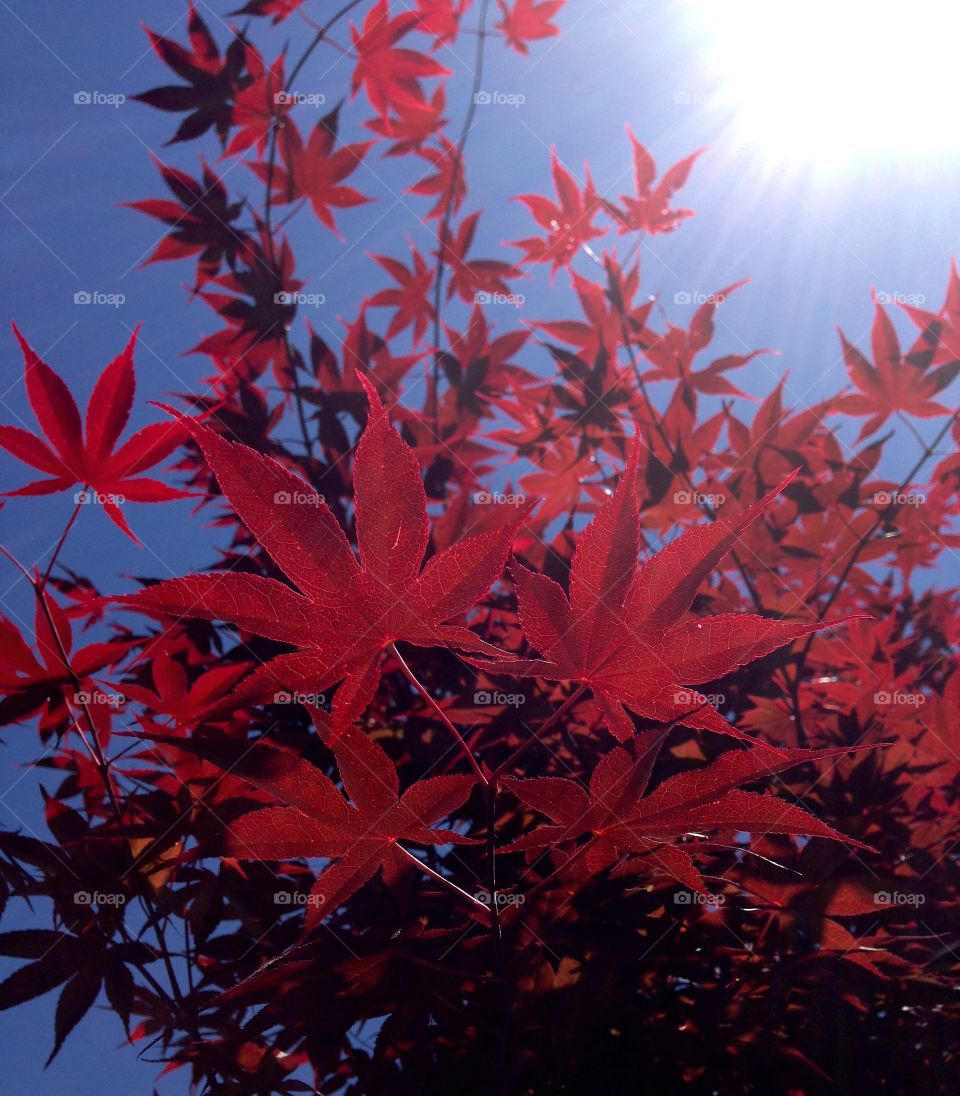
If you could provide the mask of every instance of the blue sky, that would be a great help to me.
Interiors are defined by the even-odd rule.
[[[661,170],[695,149],[709,146],[681,197],[698,215],[676,234],[656,238],[643,252],[643,293],[659,294],[669,318],[684,323],[694,308],[682,300],[749,276],[753,281],[722,308],[716,347],[718,355],[762,346],[780,348],[781,356],[755,362],[737,382],[757,396],[768,392],[784,368],[790,369],[789,399],[812,404],[844,382],[835,323],[863,346],[872,317],[870,290],[918,297],[938,309],[960,235],[956,153],[913,159],[898,154],[895,133],[888,149],[833,170],[788,168],[767,156],[761,140],[745,140],[708,69],[710,41],[691,4],[581,0],[560,13],[561,38],[534,44],[526,59],[491,41],[483,88],[524,99],[522,104],[479,107],[468,150],[470,191],[464,211],[487,210],[474,254],[502,258],[516,255],[497,244],[529,234],[530,216],[508,197],[533,190],[550,194],[550,147],[579,178],[587,160],[599,188],[613,196],[633,190],[625,122],[652,151]],[[128,96],[167,81],[167,74],[150,52],[139,19],[176,38],[185,38],[184,0],[100,0],[94,5],[58,4],[43,0],[0,0],[0,30],[7,48],[1,79],[8,134],[0,150],[0,221],[3,225],[3,309],[84,401],[96,376],[142,320],[135,427],[156,417],[145,401],[200,388],[208,362],[181,354],[217,324],[206,305],[185,301],[189,264],[137,265],[158,240],[159,224],[117,204],[163,193],[149,153],[196,174],[197,145],[164,147],[177,119],[128,100],[119,106],[74,103],[78,91]],[[432,232],[419,221],[429,207],[423,199],[401,195],[410,164],[384,164],[373,156],[350,182],[381,200],[337,217],[349,243],[340,242],[307,215],[290,230],[307,291],[325,295],[324,307],[304,311],[332,342],[362,297],[386,284],[367,251],[407,257],[406,239],[428,251]],[[114,1016],[98,1009],[84,1020],[50,1070],[40,1068],[51,1046],[53,994],[0,1017],[8,1091],[82,1095],[110,1090],[146,1092],[157,1069],[114,1049],[123,1037]],[[167,575],[209,563],[215,536],[184,505],[130,508],[130,520],[146,546],[138,551],[97,512],[84,513],[64,558],[69,564],[114,591],[122,574]],[[53,546],[70,511],[70,497],[12,501],[0,515],[3,542],[25,562],[38,560]],[[4,825],[40,826],[36,779],[14,766],[35,754],[36,739],[28,728],[8,729],[7,764],[0,786]],[[0,328],[0,420],[33,426],[21,383],[21,361],[8,327]],[[544,270],[515,288],[526,296],[525,317],[546,320],[578,314],[563,274],[552,287]],[[319,49],[297,83],[333,103],[346,89],[350,62]],[[474,40],[468,37],[442,60],[457,73],[448,92],[448,114],[457,129],[466,106]],[[278,29],[259,23],[253,37],[271,59],[289,39],[293,58],[311,37],[310,28],[293,18]],[[11,568],[1,566],[0,592],[4,613],[29,622],[30,596]],[[343,137],[361,140],[368,106],[360,100],[343,111]],[[230,188],[256,192],[254,177],[244,165],[222,162]],[[0,453],[0,481],[11,487],[25,482],[26,470]],[[121,306],[74,304],[80,291],[124,296]],[[225,5],[197,5],[222,42]],[[887,458],[894,473],[912,464],[916,443],[906,438],[908,448]],[[488,318],[503,330],[517,322],[509,305],[492,307]],[[37,923],[16,903],[4,928]],[[524,360],[530,369],[548,369],[547,356],[533,347]],[[160,1093],[184,1091],[180,1080],[158,1085]]]

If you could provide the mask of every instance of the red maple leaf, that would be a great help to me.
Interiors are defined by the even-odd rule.
[[[373,108],[385,116],[390,107],[423,105],[425,98],[421,83],[422,78],[449,76],[450,71],[428,56],[417,51],[397,47],[396,43],[409,32],[420,25],[416,12],[408,11],[391,19],[387,0],[378,0],[367,14],[361,31],[351,24],[351,33],[354,50],[359,60],[354,69],[351,86],[353,97],[363,86]]]
[[[684,220],[693,215],[692,211],[685,209],[675,210],[670,207],[674,195],[686,182],[694,163],[704,150],[699,150],[675,164],[665,173],[659,184],[655,185],[656,165],[651,155],[635,136],[628,125],[627,131],[633,150],[634,173],[636,196],[621,196],[622,208],[604,199],[602,204],[618,222],[620,234],[637,231],[653,234],[672,231]]]
[[[443,45],[449,45],[456,41],[459,31],[460,20],[471,5],[472,0],[417,0],[416,14],[418,22],[418,30],[435,37],[433,45],[434,50]]]
[[[388,156],[398,156],[419,150],[422,144],[441,130],[448,120],[442,116],[446,106],[444,85],[439,83],[428,104],[424,102],[415,105],[405,104],[397,105],[393,108],[395,113],[388,115],[379,115],[365,122],[366,127],[383,137],[395,142],[383,155]]]
[[[202,161],[202,182],[177,169],[167,166],[155,158],[155,162],[167,186],[177,200],[151,199],[123,204],[165,222],[170,228],[143,264],[189,257],[198,253],[198,283],[217,274],[224,260],[233,265],[239,250],[246,245],[247,235],[232,226],[243,210],[243,201],[230,202],[222,180]]]
[[[582,191],[568,171],[561,165],[554,148],[552,152],[552,174],[559,201],[559,205],[540,195],[529,194],[518,197],[527,207],[538,224],[547,231],[547,238],[527,238],[510,244],[525,250],[524,262],[551,262],[553,275],[562,266],[569,264],[583,245],[605,234],[603,230],[593,225],[592,221],[599,207],[599,201],[588,171],[586,187]]]
[[[480,294],[510,296],[510,289],[505,279],[519,276],[519,271],[509,263],[497,260],[469,260],[466,256],[472,244],[480,215],[479,211],[464,218],[455,234],[442,238],[442,247],[439,254],[451,274],[446,294],[448,299],[456,293],[467,303],[474,303]]]
[[[534,0],[516,0],[511,7],[505,0],[497,0],[503,17],[496,27],[503,32],[508,44],[525,57],[529,54],[526,42],[559,35],[559,29],[550,21],[563,6],[565,0],[542,0],[538,3]]]
[[[516,582],[521,624],[529,643],[545,658],[496,662],[489,672],[577,681],[590,687],[604,723],[621,742],[635,734],[627,708],[644,718],[744,737],[691,686],[714,680],[826,625],[820,623],[774,620],[743,613],[684,619],[701,583],[793,476],[735,518],[723,518],[709,525],[692,528],[638,567],[639,523],[635,484],[641,444],[639,431],[617,489],[581,534],[570,571],[570,596],[554,581],[515,562],[510,566]]]
[[[48,476],[5,494],[13,496],[53,494],[79,484],[86,489],[75,499],[79,503],[93,501],[101,503],[106,513],[126,535],[139,544],[121,510],[123,502],[160,502],[187,497],[188,493],[168,486],[156,480],[139,475],[169,456],[183,441],[186,433],[178,426],[167,421],[142,428],[116,450],[115,446],[128,420],[135,393],[133,355],[137,333],[133,333],[123,352],[103,369],[88,402],[84,426],[72,394],[60,376],[35,353],[14,325],[13,329],[23,353],[26,390],[36,419],[50,446],[29,431],[13,426],[0,426],[0,446],[24,462]]]
[[[575,855],[585,855],[587,870],[592,874],[615,865],[623,852],[644,857],[652,868],[704,893],[707,889],[687,849],[664,841],[721,827],[760,834],[776,833],[830,838],[867,850],[869,846],[841,834],[801,808],[777,797],[741,791],[739,786],[758,781],[801,763],[844,754],[846,749],[778,751],[763,745],[729,750],[709,764],[671,777],[645,795],[662,735],[638,747],[636,759],[624,747],[617,747],[602,757],[592,773],[588,791],[571,779],[552,777],[525,779],[505,778],[503,784],[525,804],[549,819],[552,825],[540,826],[519,837],[505,851],[555,847],[589,833],[590,839]]]
[[[854,416],[871,416],[861,429],[859,439],[864,438],[876,432],[891,415],[899,411],[925,418],[948,414],[949,410],[933,398],[951,382],[960,370],[960,362],[952,361],[930,370],[932,355],[928,341],[923,333],[907,354],[903,356],[895,329],[883,306],[876,300],[871,337],[874,365],[840,333],[844,360],[849,377],[858,390],[858,394],[842,396],[836,401],[837,409]]]
[[[191,49],[147,29],[153,48],[162,61],[180,77],[187,81],[186,85],[164,86],[133,96],[138,100],[158,109],[171,112],[189,112],[169,143],[190,140],[200,136],[211,126],[215,127],[222,144],[226,142],[232,119],[234,97],[250,78],[244,74],[248,46],[240,35],[234,36],[223,56],[206,24],[197,13],[193,0],[188,1],[188,32]]]
[[[170,580],[115,600],[142,611],[227,621],[245,630],[295,646],[298,651],[278,656],[261,667],[242,685],[230,707],[269,698],[280,691],[315,696],[342,680],[333,704],[331,735],[340,736],[368,705],[379,685],[381,652],[396,641],[498,653],[467,628],[443,623],[468,611],[500,575],[513,535],[533,506],[515,507],[498,527],[468,538],[435,555],[421,571],[429,535],[426,499],[417,456],[391,426],[373,384],[358,374],[369,401],[368,423],[357,448],[354,481],[359,562],[329,507],[306,482],[273,460],[225,439],[190,419],[185,424],[202,449],[223,491],[242,520],[300,592],[274,580],[231,572],[197,575]]]
[[[387,330],[387,339],[392,338],[413,324],[415,342],[421,339],[434,315],[430,292],[435,278],[434,273],[418,250],[411,245],[412,270],[394,258],[377,255],[372,256],[387,273],[398,283],[398,287],[379,291],[367,302],[370,307],[387,306],[397,308]]]
[[[92,694],[97,691],[89,676],[119,661],[130,647],[126,642],[96,642],[73,652],[73,632],[68,618],[61,607],[45,591],[36,600],[34,625],[36,654],[13,623],[0,616],[0,690],[4,695],[0,703],[0,726],[25,719],[47,706],[39,724],[42,731],[62,726],[71,709],[79,710],[76,680]]]
[[[431,174],[425,175],[407,189],[406,193],[437,197],[436,203],[426,216],[426,220],[454,215],[460,208],[466,195],[466,185],[461,157],[457,147],[441,133],[439,138],[440,148],[428,146],[418,150],[418,155],[438,169]]]
[[[284,91],[284,55],[280,55],[268,70],[259,54],[254,48],[247,46],[247,66],[251,79],[247,85],[237,93],[234,100],[231,121],[236,130],[223,154],[223,158],[240,153],[255,145],[259,153],[263,154],[271,131],[289,111],[292,104],[289,97]]]
[[[306,904],[305,932],[334,911],[381,869],[388,884],[410,869],[416,860],[397,843],[402,840],[422,845],[472,844],[475,840],[432,825],[464,805],[476,782],[472,775],[442,775],[419,780],[400,795],[397,770],[383,749],[358,728],[351,728],[334,746],[338,769],[351,806],[328,777],[304,759],[291,752],[263,744],[239,750],[214,746],[202,750],[202,754],[276,797],[283,805],[252,810],[227,826],[222,839],[222,854],[240,859],[270,860],[318,857],[334,859],[316,880]]]
[[[373,142],[360,142],[346,145],[334,151],[337,135],[339,107],[315,125],[305,147],[298,129],[288,119],[284,129],[284,137],[281,143],[285,168],[263,162],[255,162],[250,165],[259,178],[274,185],[274,201],[279,204],[288,203],[302,197],[307,198],[319,220],[339,236],[331,209],[353,207],[374,200],[342,182],[359,166]]]

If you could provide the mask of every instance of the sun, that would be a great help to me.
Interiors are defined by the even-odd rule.
[[[709,73],[716,83],[715,104],[729,118],[739,137],[762,148],[774,160],[836,167],[885,156],[928,156],[960,146],[960,126],[957,121],[957,63],[960,56],[960,0],[724,0],[693,0],[691,13],[706,36]]]

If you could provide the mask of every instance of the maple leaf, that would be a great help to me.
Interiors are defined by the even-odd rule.
[[[555,149],[551,151],[552,174],[559,201],[559,205],[538,194],[521,195],[517,199],[525,204],[538,224],[548,232],[547,239],[527,238],[510,244],[525,251],[524,262],[551,262],[553,276],[561,266],[569,264],[581,247],[593,239],[603,236],[606,232],[591,223],[599,207],[599,201],[588,171],[586,186],[583,193],[570,174],[560,163]]]
[[[512,563],[523,633],[544,659],[500,661],[486,668],[489,672],[577,681],[591,688],[604,725],[622,742],[635,733],[627,708],[644,718],[744,737],[691,686],[712,681],[828,624],[775,620],[747,614],[730,614],[684,619],[704,578],[726,556],[749,525],[758,518],[796,474],[737,516],[690,529],[638,567],[639,521],[635,485],[641,442],[638,430],[624,473],[615,491],[580,536],[570,572],[570,596],[549,577],[529,570],[516,560]]]
[[[565,0],[515,0],[511,7],[505,0],[498,0],[498,5],[504,18],[495,26],[502,31],[509,45],[522,55],[526,57],[529,53],[527,42],[559,35],[559,30],[551,21],[563,6]]]
[[[0,933],[0,954],[31,961],[16,970],[0,983],[0,1010],[4,1010],[44,994],[63,984],[56,1008],[54,1026],[54,1045],[46,1064],[50,1064],[59,1052],[66,1038],[94,1004],[103,984],[114,1007],[123,1000],[124,990],[132,988],[132,977],[125,964],[143,965],[159,958],[145,943],[131,941],[114,944],[105,933],[92,928],[76,935],[58,930],[22,929]],[[82,877],[74,873],[74,880]]]
[[[443,116],[446,105],[444,84],[439,84],[428,103],[395,105],[392,115],[378,115],[364,123],[367,128],[383,137],[396,142],[383,154],[387,156],[397,156],[420,150],[422,144],[442,130],[447,120]]]
[[[397,47],[395,43],[420,24],[416,12],[408,11],[390,19],[388,0],[379,0],[368,12],[361,31],[351,23],[351,34],[354,51],[358,58],[352,77],[351,90],[354,98],[362,85],[372,106],[382,115],[386,115],[390,107],[423,105],[425,98],[420,81],[424,78],[450,76],[450,71],[433,59],[417,51]]]
[[[75,682],[79,678],[83,691],[96,692],[90,676],[106,667],[114,665],[127,653],[129,645],[124,642],[96,642],[73,652],[73,634],[69,618],[45,590],[36,602],[34,627],[36,654],[13,623],[4,617],[0,617],[0,686],[4,696],[0,703],[0,726],[23,720],[43,709],[40,725],[41,732],[62,727],[71,710],[79,707]]]
[[[711,294],[697,309],[687,329],[670,324],[665,332],[659,333],[646,329],[638,333],[637,340],[644,355],[655,367],[642,375],[645,381],[677,380],[697,391],[712,395],[729,395],[747,398],[723,375],[731,370],[741,368],[758,356],[771,351],[759,350],[744,354],[732,354],[716,359],[703,369],[694,371],[693,363],[698,354],[710,344],[714,334],[714,319],[717,310],[734,291],[746,284],[745,279]]]
[[[187,81],[187,85],[163,86],[132,97],[158,109],[170,112],[189,112],[169,143],[192,140],[214,126],[223,145],[226,141],[232,120],[233,102],[236,92],[244,87],[249,78],[244,72],[247,56],[247,46],[242,36],[235,35],[222,56],[216,43],[206,24],[197,13],[194,3],[190,0],[188,7],[188,32],[191,50],[146,28],[153,48],[162,61],[183,79]]]
[[[450,45],[456,41],[459,31],[460,20],[471,5],[472,0],[460,0],[456,3],[452,0],[417,0],[416,13],[419,31],[435,36],[432,48],[435,50],[444,45]]]
[[[270,133],[274,126],[284,124],[282,120],[292,106],[291,98],[284,92],[284,57],[282,53],[268,70],[257,50],[247,46],[247,66],[250,78],[248,83],[235,95],[230,123],[237,128],[221,158],[238,154],[255,145],[261,156],[265,150]]]
[[[721,828],[761,834],[770,833],[825,837],[864,849],[871,848],[854,838],[846,837],[800,807],[773,796],[744,792],[740,787],[804,762],[842,755],[847,749],[777,751],[764,745],[728,750],[708,765],[675,775],[645,794],[662,735],[640,747],[636,759],[624,747],[616,747],[600,759],[591,776],[588,792],[578,782],[561,777],[504,778],[503,786],[553,824],[532,829],[505,848],[504,852],[551,847],[590,833],[591,841],[582,849],[591,875],[615,864],[622,852],[644,856],[660,871],[705,894],[706,887],[688,852],[679,846],[664,845],[664,840]]]
[[[369,402],[368,422],[357,448],[354,481],[359,562],[330,509],[310,486],[277,462],[229,441],[190,419],[184,423],[203,450],[223,492],[246,525],[300,592],[275,580],[231,572],[186,576],[114,599],[136,610],[225,621],[252,633],[294,645],[298,651],[273,658],[247,679],[233,698],[232,708],[286,691],[314,695],[342,681],[333,703],[330,730],[333,738],[340,736],[368,705],[379,685],[381,652],[396,641],[497,653],[467,628],[443,623],[470,610],[500,575],[513,535],[534,504],[517,509],[498,527],[473,536],[436,555],[420,570],[430,534],[425,495],[416,454],[395,432],[373,384],[358,373]]]
[[[0,426],[0,445],[15,457],[49,476],[5,493],[11,496],[42,495],[60,492],[80,483],[89,494],[78,493],[77,502],[99,501],[108,515],[125,534],[139,545],[121,510],[122,502],[159,502],[188,497],[188,493],[139,474],[169,456],[184,440],[184,431],[172,423],[160,423],[142,428],[118,448],[114,449],[128,420],[135,392],[133,357],[137,334],[135,330],[123,352],[103,369],[89,399],[84,426],[72,395],[61,377],[37,355],[14,325],[13,329],[23,353],[26,390],[33,412],[50,446],[29,431],[13,426]]]
[[[879,301],[875,301],[875,314],[871,336],[874,365],[840,332],[844,361],[850,379],[859,391],[855,394],[842,396],[836,402],[837,409],[854,416],[871,416],[861,429],[858,438],[862,439],[876,432],[891,415],[899,411],[925,418],[948,414],[949,410],[933,398],[951,382],[960,370],[960,361],[952,361],[930,370],[932,355],[927,341],[923,333],[906,356],[902,355],[899,340],[890,318]]]
[[[602,198],[603,207],[618,221],[620,234],[636,231],[654,234],[673,231],[686,219],[694,214],[688,209],[674,210],[670,206],[673,196],[686,182],[694,163],[704,150],[699,150],[675,164],[665,173],[659,184],[655,185],[656,173],[655,161],[647,150],[637,139],[628,125],[627,132],[632,145],[636,196],[621,196],[622,208]]]
[[[384,750],[359,728],[350,728],[333,746],[340,777],[351,804],[323,772],[290,750],[260,742],[254,746],[198,738],[186,742],[162,735],[151,735],[155,740],[197,754],[266,792],[282,804],[252,810],[228,824],[216,843],[219,855],[251,860],[322,858],[334,861],[320,873],[306,902],[305,933],[344,902],[380,869],[389,884],[412,864],[397,843],[402,840],[422,845],[473,844],[476,840],[432,825],[463,806],[477,781],[473,775],[444,775],[420,779],[400,795],[397,770]]]
[[[440,354],[440,363],[450,385],[450,394],[458,412],[465,410],[478,415],[490,414],[490,401],[500,398],[506,389],[530,380],[530,375],[510,360],[522,349],[528,337],[528,332],[521,330],[510,331],[491,339],[489,325],[478,303],[472,310],[466,331],[461,334],[444,324],[449,344],[454,349]]]
[[[134,683],[124,683],[117,688],[124,696],[145,706],[153,712],[168,715],[179,725],[190,723],[224,696],[250,668],[250,663],[229,663],[213,667],[200,675],[191,683],[183,666],[168,654],[164,653],[152,660],[150,667],[153,689]]]
[[[230,202],[226,189],[221,180],[203,160],[202,182],[153,158],[165,182],[177,200],[151,199],[122,204],[165,222],[171,227],[142,265],[198,255],[198,283],[217,274],[224,260],[233,266],[238,253],[247,243],[247,236],[232,225],[242,213],[243,201]]]
[[[282,147],[286,169],[261,161],[250,165],[261,180],[274,185],[274,202],[284,204],[306,196],[320,221],[340,237],[331,209],[354,207],[372,200],[352,187],[343,184],[343,180],[352,174],[363,160],[373,142],[362,142],[346,145],[334,151],[337,137],[339,106],[316,124],[305,146],[298,130],[291,122],[286,122]]]
[[[505,279],[519,276],[519,271],[509,263],[496,260],[468,260],[466,256],[472,244],[480,214],[476,212],[464,218],[455,234],[442,237],[440,251],[436,253],[450,271],[450,278],[447,290],[447,299],[457,293],[463,301],[470,303],[499,294],[506,297],[510,295],[510,289]]]
[[[229,389],[257,376],[271,366],[280,386],[289,387],[291,367],[287,341],[287,331],[296,313],[296,295],[305,283],[294,277],[294,256],[287,240],[271,240],[265,226],[261,226],[260,240],[249,239],[239,253],[236,269],[212,279],[198,295],[228,323],[226,327],[201,340],[190,352],[210,355],[222,372],[221,380]]]
[[[432,174],[426,175],[406,189],[406,193],[437,197],[436,203],[426,216],[424,220],[453,216],[460,208],[466,196],[466,186],[462,160],[459,150],[441,133],[439,137],[440,148],[429,146],[418,149],[418,155],[438,169]]]
[[[411,245],[413,269],[390,257],[377,255],[372,256],[381,267],[398,283],[398,287],[379,291],[367,302],[370,307],[387,306],[397,308],[387,331],[387,339],[393,338],[412,324],[414,341],[420,341],[433,317],[434,311],[429,295],[434,281],[434,273],[418,250]]]
[[[626,325],[621,318],[621,309],[613,305],[610,293],[601,286],[571,271],[571,279],[586,321],[567,320],[547,322],[535,322],[531,326],[545,332],[552,338],[575,347],[579,358],[585,362],[597,360],[603,351],[609,360],[615,358],[618,346],[622,343],[624,326],[632,337],[639,340],[655,302],[651,300],[635,308],[631,303],[639,284],[639,272],[636,266],[626,275],[622,275],[612,262],[608,261],[618,301],[626,318]]]

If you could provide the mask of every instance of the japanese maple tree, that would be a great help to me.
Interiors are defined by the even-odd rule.
[[[0,618],[0,724],[37,727],[43,832],[0,831],[0,899],[34,902],[35,928],[0,931],[0,954],[23,962],[0,986],[0,1009],[56,991],[51,1059],[98,1000],[116,1013],[118,1034],[193,1090],[214,1093],[418,1093],[951,1091],[958,1049],[960,962],[956,949],[960,751],[957,589],[943,587],[959,504],[960,277],[953,266],[941,310],[902,309],[913,343],[901,343],[896,318],[877,300],[868,353],[840,334],[848,385],[809,408],[793,398],[784,378],[760,391],[748,365],[763,351],[715,352],[717,313],[740,280],[684,316],[658,302],[640,261],[652,237],[683,230],[682,188],[710,163],[698,150],[663,171],[631,127],[621,153],[634,193],[543,151],[541,188],[516,196],[529,233],[494,250],[469,142],[484,60],[492,49],[533,56],[564,28],[564,0],[353,2],[315,19],[306,49],[272,54],[252,39],[307,12],[302,0],[251,0],[228,22],[189,2],[184,32],[147,33],[172,81],[137,96],[146,106],[177,114],[158,174],[166,196],[127,201],[164,230],[145,262],[178,262],[218,326],[192,349],[206,374],[193,391],[150,409],[152,423],[121,442],[134,403],[136,335],[95,381],[84,421],[68,386],[17,329],[27,395],[42,437],[14,422],[0,426],[0,447],[43,477],[7,486],[6,512],[27,515],[34,496],[76,491],[51,551],[35,562],[1,550],[35,595],[33,626]],[[191,522],[212,521],[222,548],[200,573],[120,575],[102,590],[66,563],[90,497],[137,544],[127,505],[192,499]],[[313,261],[293,230],[303,224],[363,272],[364,295],[338,325],[310,326],[301,303]],[[388,196],[417,206],[425,241],[366,253],[354,217]],[[313,116],[298,91],[327,50],[346,67],[335,101]],[[535,277],[555,285],[560,317],[531,313],[516,288]],[[477,48],[474,92],[456,101],[455,49]]]

